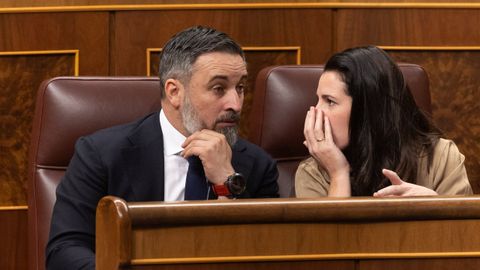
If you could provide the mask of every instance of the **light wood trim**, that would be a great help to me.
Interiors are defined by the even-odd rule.
[[[172,204],[149,202],[132,202],[128,204],[130,214],[134,226],[140,226],[144,224],[154,225],[152,221],[161,221],[162,225],[177,224],[231,224],[242,223],[247,216],[250,222],[264,223],[275,222],[280,216],[284,222],[325,222],[342,220],[347,222],[367,219],[371,221],[396,221],[434,218],[439,219],[475,219],[480,218],[480,196],[458,197],[448,197],[437,196],[433,197],[397,198],[358,198],[336,199],[329,198],[309,199],[267,199],[241,200],[186,202],[180,202]],[[223,219],[222,213],[228,212],[233,206],[235,210],[227,220]],[[144,214],[148,211],[148,216]]]
[[[120,266],[130,263],[131,245],[131,239],[127,239],[132,228],[127,205],[125,201],[119,198],[115,198],[107,196],[106,199],[100,200],[96,214],[96,234],[98,235],[103,234],[102,238],[96,237],[96,253],[104,255],[105,260],[100,260],[96,256],[96,266],[100,269],[120,269]],[[108,198],[114,198],[109,201]]]
[[[437,252],[433,253],[352,253],[330,254],[289,255],[265,256],[244,256],[222,257],[203,257],[181,258],[155,259],[131,259],[131,265],[146,265],[163,264],[208,263],[220,263],[243,262],[290,261],[332,260],[363,259],[403,259],[412,258],[416,259],[435,258],[457,258],[480,257],[480,252]]]
[[[151,76],[150,67],[151,57],[151,53],[156,52],[161,52],[162,50],[162,48],[147,48],[146,53],[146,76]]]
[[[455,250],[443,252],[436,249],[412,250],[404,252],[394,250],[390,252],[358,251],[353,250],[342,253],[343,249],[333,250],[325,252],[313,250],[309,252],[297,254],[293,251],[289,254],[272,253],[260,255],[221,256],[211,255],[180,257],[176,255],[166,257],[132,258],[134,231],[140,232],[143,228],[147,228],[194,225],[194,227],[212,224],[218,225],[229,224],[240,225],[247,221],[246,225],[277,223],[313,223],[326,224],[330,222],[351,223],[366,221],[376,223],[399,221],[423,221],[437,221],[445,225],[452,221],[466,221],[460,224],[477,224],[480,217],[480,196],[437,196],[433,197],[387,198],[361,198],[277,199],[263,199],[181,202],[170,203],[154,202],[133,202],[127,203],[117,197],[104,197],[97,209],[97,254],[107,261],[115,257],[126,265],[218,263],[242,262],[335,260],[384,259],[392,259],[459,258],[480,258],[480,250],[475,248],[462,251]],[[111,254],[111,248],[120,246],[120,258]],[[99,248],[98,234],[102,236],[103,249]],[[155,237],[149,234],[138,237]],[[228,218],[224,217],[228,212]]]
[[[80,53],[79,50],[75,50],[75,61],[74,72],[74,76],[79,76],[79,60],[80,62],[79,53]]]
[[[54,50],[22,51],[0,51],[0,58],[1,56],[5,56],[34,55],[44,55],[65,54],[74,54],[74,76],[78,76],[79,74],[79,51],[78,49],[75,49],[71,50]]]
[[[301,47],[299,46],[255,46],[247,47],[249,46],[245,47],[242,47],[243,51],[296,51],[297,56],[296,57],[296,65],[300,65],[301,63]],[[147,48],[146,51],[146,76],[151,76],[150,69],[151,53],[156,52],[161,52],[163,48]]]
[[[0,206],[0,211],[13,211],[24,210],[28,210],[28,206],[26,205],[20,205],[16,206]]]
[[[296,65],[300,65],[301,63],[301,46],[254,46],[252,47],[243,47],[241,48],[245,51],[296,51],[297,55],[296,60]]]
[[[387,8],[391,9],[395,8],[408,9],[418,8],[425,9],[431,8],[438,9],[480,9],[480,3],[404,3],[406,2],[398,3],[341,3],[335,2],[313,3],[284,2],[286,3],[233,3],[201,4],[166,4],[122,5],[93,5],[63,6],[33,7],[22,7],[0,8],[0,13],[23,13],[56,12],[109,11],[129,11],[152,10],[194,10],[235,9],[309,9],[313,8],[320,9],[348,9],[367,8],[374,9]]]

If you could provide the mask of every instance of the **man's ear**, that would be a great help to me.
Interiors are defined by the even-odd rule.
[[[181,100],[183,100],[184,91],[184,87],[183,86],[180,82],[179,80],[173,79],[172,78],[165,81],[165,92],[166,98],[169,102],[174,108],[178,108],[181,104]]]

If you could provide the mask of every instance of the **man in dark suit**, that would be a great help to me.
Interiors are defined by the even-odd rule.
[[[102,130],[78,140],[75,147],[75,152],[64,177],[56,192],[57,199],[53,213],[49,241],[47,247],[47,269],[95,269],[95,214],[97,202],[104,196],[109,195],[118,196],[128,201],[176,201],[202,199],[278,197],[277,172],[276,163],[261,149],[237,136],[237,126],[243,102],[247,73],[244,54],[240,47],[225,34],[211,28],[193,27],[176,34],[163,48],[160,66],[160,75],[162,110],[131,123]]]

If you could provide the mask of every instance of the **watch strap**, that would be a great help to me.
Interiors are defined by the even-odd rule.
[[[219,196],[227,196],[225,197],[231,196],[231,193],[228,188],[225,184],[220,184],[222,185],[212,185],[213,190],[216,195]]]

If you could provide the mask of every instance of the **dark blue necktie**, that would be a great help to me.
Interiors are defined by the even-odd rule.
[[[187,172],[185,192],[185,200],[207,200],[208,188],[208,184],[206,181],[205,175],[202,163],[198,156],[191,156],[187,159],[189,163],[189,167]]]

